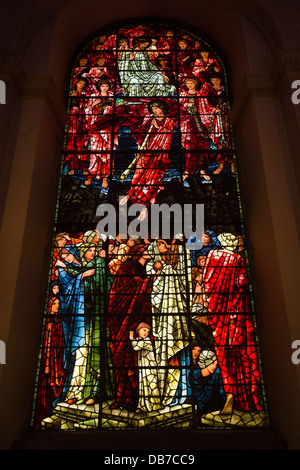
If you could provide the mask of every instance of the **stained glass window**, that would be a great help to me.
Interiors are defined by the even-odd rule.
[[[153,428],[233,428],[266,427],[267,420],[247,254],[236,167],[236,157],[229,115],[230,102],[227,74],[222,57],[202,35],[177,26],[152,21],[146,24],[131,24],[102,32],[88,42],[78,55],[72,69],[68,98],[68,120],[65,133],[47,296],[35,394],[32,424],[35,429],[60,429],[71,430]],[[189,214],[193,231],[187,234],[184,222]],[[196,219],[200,213],[204,216],[200,233]],[[162,228],[164,224],[170,228],[167,235]],[[154,208],[160,209],[156,220]]]

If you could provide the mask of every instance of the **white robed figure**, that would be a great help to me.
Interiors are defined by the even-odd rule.
[[[146,322],[141,322],[136,329],[136,338],[134,335],[134,331],[130,332],[130,338],[133,349],[137,352],[139,373],[139,399],[137,411],[149,412],[158,410],[162,408],[160,393],[158,386],[157,365],[153,349],[152,343],[148,335],[150,332],[151,328]]]
[[[189,250],[185,250],[184,246],[172,243],[169,248],[165,241],[161,240],[157,240],[149,245],[148,252],[153,259],[147,265],[147,273],[152,276],[155,271],[155,264],[159,262],[163,264],[162,271],[154,282],[151,296],[152,318],[152,332],[155,342],[155,348],[156,360],[158,367],[158,384],[163,405],[170,405],[174,399],[181,376],[181,370],[177,362],[180,357],[178,353],[189,346],[189,330],[187,320],[188,309],[192,299],[192,281],[190,255]]]
[[[176,89],[174,85],[170,85],[168,77],[161,72],[151,61],[149,57],[150,51],[146,50],[151,45],[151,40],[145,37],[134,38],[132,44],[134,49],[126,49],[119,53],[119,59],[118,66],[122,89],[124,95],[139,97],[164,96],[173,95]]]

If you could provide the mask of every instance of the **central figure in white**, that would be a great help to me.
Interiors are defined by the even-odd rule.
[[[143,37],[134,38],[132,42],[132,49],[130,49],[128,40],[126,39],[119,43],[118,62],[122,91],[124,96],[142,97],[157,96],[163,96],[174,95],[176,90],[174,85],[169,84],[169,78],[164,74],[150,61],[150,55],[154,53],[150,48],[152,42],[151,39],[143,36]]]

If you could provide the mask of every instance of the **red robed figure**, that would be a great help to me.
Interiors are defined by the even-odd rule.
[[[217,357],[221,369],[225,392],[233,394],[235,401],[234,408],[246,411],[262,409],[258,399],[258,389],[260,380],[259,365],[256,347],[254,327],[250,310],[250,300],[248,288],[248,279],[245,260],[238,254],[221,249],[209,251],[207,258],[203,276],[203,281],[205,289],[209,313],[208,320],[213,332]]]
[[[131,186],[128,194],[132,203],[137,204],[141,204],[148,206],[155,203],[158,192],[163,189],[163,180],[165,172],[168,171],[168,166],[170,162],[168,151],[171,145],[173,129],[173,119],[164,116],[161,120],[155,119],[155,125],[153,125],[153,116],[147,116],[140,129],[140,134],[137,139],[139,146],[143,144],[142,137],[149,136],[145,148],[145,152],[141,153],[139,160],[137,162],[135,171],[131,182]]]
[[[153,279],[146,276],[146,270],[144,264],[149,256],[144,254],[146,247],[142,245],[137,245],[131,249],[131,257],[121,265],[116,275],[110,291],[110,299],[107,319],[111,334],[111,348],[116,392],[115,402],[111,406],[111,408],[118,408],[124,406],[135,411],[138,403],[138,381],[137,356],[131,345],[129,338],[129,331],[134,330],[141,321],[149,323],[151,320],[151,294]]]
[[[64,336],[63,332],[62,319],[58,313],[59,305],[59,299],[54,296],[49,299],[47,312],[48,316],[46,320],[43,341],[43,346],[40,369],[39,384],[36,402],[37,403],[34,421],[36,430],[40,427],[42,420],[46,417],[51,415],[53,410],[52,403],[61,394],[63,387],[66,374],[63,365]]]

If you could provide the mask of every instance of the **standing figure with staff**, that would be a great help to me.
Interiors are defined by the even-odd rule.
[[[139,151],[129,168],[124,172],[126,177],[127,170],[136,165],[130,188],[126,196],[121,199],[120,204],[125,205],[129,199],[134,204],[141,204],[145,206],[138,218],[143,221],[147,214],[147,208],[156,202],[156,198],[158,194],[163,189],[163,179],[170,163],[168,152],[170,148],[172,139],[174,123],[172,118],[167,117],[168,111],[168,106],[163,100],[154,100],[149,104],[148,108],[151,114],[145,117],[140,129],[137,139],[138,147]]]

